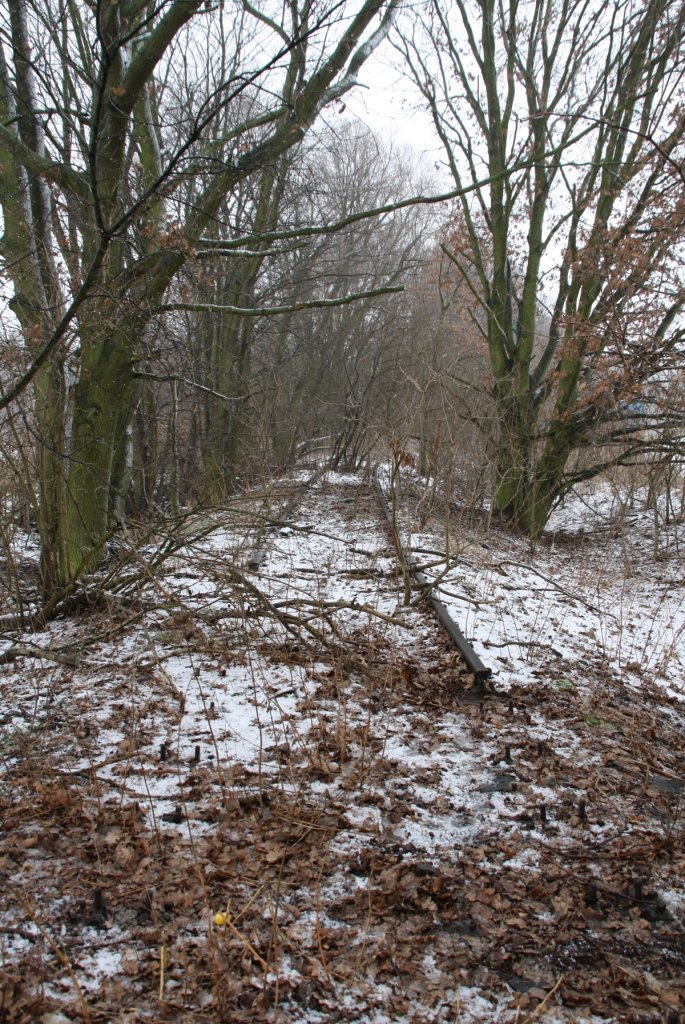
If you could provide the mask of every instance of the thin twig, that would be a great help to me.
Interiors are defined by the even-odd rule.
[[[547,994],[530,1015],[526,1019],[522,1024],[530,1024],[539,1014],[549,1000],[557,991],[565,978],[565,974],[562,974],[552,989]]]

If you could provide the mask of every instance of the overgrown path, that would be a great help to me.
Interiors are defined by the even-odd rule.
[[[7,1022],[133,1021],[358,1021],[677,1021],[685,1007],[684,858],[680,748],[685,712],[660,690],[620,686],[585,663],[565,664],[564,680],[542,673],[533,686],[495,679],[493,687],[475,685],[427,611],[402,605],[404,585],[372,489],[356,478],[329,474],[301,502],[291,520],[248,529],[235,517],[177,554],[126,602],[53,623],[42,635],[8,640],[80,652],[67,661],[14,658],[2,676],[1,904],[2,1012]]]

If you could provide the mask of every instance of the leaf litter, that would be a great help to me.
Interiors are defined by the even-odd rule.
[[[0,722],[0,874],[0,1018],[9,1023],[91,1021],[465,1022],[679,1021],[685,1011],[685,854],[683,850],[683,584],[675,531],[667,556],[654,563],[644,523],[631,528],[630,549],[607,529],[578,536],[579,513],[567,505],[546,544],[532,554],[522,539],[459,514],[450,528],[452,568],[439,579],[440,594],[495,674],[484,686],[471,678],[421,602],[403,607],[404,584],[374,494],[358,476],[328,472],[306,493],[291,516],[225,513],[141,582],[117,590],[112,600],[55,620],[36,633],[4,633]],[[409,495],[403,508],[404,539],[418,559],[446,547],[445,523],[437,516],[422,523]]]

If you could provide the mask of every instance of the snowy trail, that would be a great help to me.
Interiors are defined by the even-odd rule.
[[[82,645],[76,664],[19,659],[4,667],[1,684],[0,870],[7,898],[0,908],[0,952],[5,977],[25,1020],[71,1019],[80,1013],[74,976],[94,1015],[107,1020],[331,1022],[509,1024],[531,1016],[548,1022],[613,1021],[623,1005],[652,997],[668,1008],[681,1005],[685,895],[678,752],[685,714],[660,691],[647,704],[607,675],[588,673],[583,645],[575,662],[570,649],[561,674],[541,661],[530,674],[505,668],[493,688],[474,686],[428,612],[402,605],[403,585],[375,497],[358,477],[330,473],[305,495],[288,523],[246,534],[244,516],[216,520],[216,530],[180,552],[139,595],[138,617],[131,623],[131,606],[53,623],[34,643]],[[46,938],[47,934],[70,962],[71,975]],[[626,975],[638,961],[645,976]],[[492,536],[486,557],[498,558]]]

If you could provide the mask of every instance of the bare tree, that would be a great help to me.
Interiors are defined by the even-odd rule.
[[[213,4],[197,0],[120,0],[87,4],[79,0],[10,0],[0,23],[0,193],[4,222],[1,256],[14,293],[10,305],[21,325],[27,349],[26,370],[4,390],[0,409],[24,399],[30,384],[34,387],[36,427],[40,440],[40,524],[45,592],[56,593],[98,562],[117,511],[127,470],[129,430],[138,394],[136,373],[147,328],[181,269],[195,259],[230,197],[247,181],[277,175],[281,157],[301,141],[322,108],[354,86],[357,72],[390,27],[397,0],[362,0],[316,5],[292,3],[256,8],[247,0]],[[225,111],[237,106],[240,116],[221,120]]]
[[[682,342],[683,271],[680,262],[685,221],[682,165],[685,128],[683,31],[685,10],[682,0],[622,0],[592,4],[582,0],[455,0],[431,3],[396,42],[433,117],[455,185],[461,190],[460,228],[444,246],[482,310],[481,328],[488,347],[498,419],[496,508],[534,536],[542,530],[553,506],[569,482],[565,472],[573,451],[601,437],[606,424],[619,417]]]
[[[296,247],[270,265],[262,283],[263,301],[285,305],[308,301],[313,308],[264,325],[258,348],[264,390],[255,399],[266,404],[271,420],[274,445],[282,458],[313,437],[326,434],[331,440],[333,461],[354,466],[366,452],[368,428],[383,429],[391,410],[401,350],[399,342],[407,305],[396,295],[375,294],[382,285],[399,287],[411,282],[424,257],[433,214],[417,205],[392,213],[373,221],[355,221],[333,235],[324,235]],[[406,165],[404,156],[365,131],[346,125],[317,133],[291,180],[282,210],[284,224],[337,223],[354,216],[354,211],[386,206],[406,195],[417,195],[428,188],[427,182]],[[368,295],[354,304],[318,306],[351,293]]]

